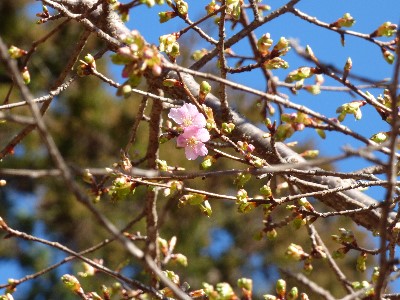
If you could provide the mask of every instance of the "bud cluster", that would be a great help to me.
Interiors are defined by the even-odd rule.
[[[265,60],[263,64],[263,68],[268,70],[277,69],[287,69],[290,65],[280,57],[283,56],[290,50],[289,41],[285,37],[281,37],[277,44],[276,44],[271,51],[270,49],[273,44],[273,40],[271,38],[269,33],[266,33],[258,40],[257,45],[258,50],[261,55],[265,57]]]
[[[303,293],[299,294],[298,288],[297,287],[293,287],[289,290],[288,290],[286,281],[282,279],[278,279],[275,286],[276,296],[275,295],[267,294],[263,295],[264,300],[278,300],[282,299],[291,300],[295,300],[299,299],[302,300],[309,299],[307,294]]]
[[[384,36],[386,37],[390,37],[396,34],[397,30],[397,25],[390,22],[385,22],[377,28],[374,32],[370,34],[370,37],[380,37]]]
[[[179,44],[177,41],[178,37],[179,39],[179,34],[177,33],[172,33],[174,34],[170,34],[164,35],[159,37],[159,43],[160,41],[159,49],[161,52],[165,52],[169,57],[170,59],[174,61],[180,54],[179,48],[180,50]]]
[[[362,117],[362,113],[360,107],[364,106],[367,102],[365,101],[351,101],[353,102],[346,103],[342,105],[336,109],[336,112],[339,113],[338,119],[341,123],[344,120],[347,114],[353,114],[356,120],[360,120]]]
[[[153,74],[157,76],[161,74],[162,69],[161,64],[161,56],[155,45],[147,45],[138,31],[134,30],[128,36],[124,36],[120,39],[126,44],[126,46],[119,48],[115,54],[111,56],[112,62],[118,65],[125,65],[121,76],[128,79],[119,91],[120,95],[125,91],[124,95],[129,95],[130,87],[135,87],[140,83],[143,73],[147,70],[151,70]],[[123,90],[123,86],[128,86],[129,89]]]

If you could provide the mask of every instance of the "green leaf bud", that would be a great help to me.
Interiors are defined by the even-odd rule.
[[[286,69],[290,66],[289,65],[286,61],[279,57],[275,57],[273,58],[268,60],[263,63],[263,68],[268,70],[279,69]]]
[[[243,188],[243,187],[251,178],[251,174],[247,173],[239,173],[236,177],[234,181],[234,184],[239,188]]]
[[[268,198],[272,196],[272,191],[270,187],[271,186],[265,185],[263,185],[260,189],[260,193],[266,198]]]
[[[22,69],[21,76],[25,84],[28,85],[30,83],[31,79],[29,71],[27,67],[26,66]]]
[[[357,258],[357,262],[356,267],[357,265],[357,270],[361,272],[364,272],[366,269],[367,254],[362,252]]]
[[[302,67],[289,73],[285,80],[286,83],[292,83],[296,81],[300,81],[300,80],[308,78],[314,75],[313,70],[309,67]]]
[[[376,283],[379,277],[380,272],[379,271],[379,267],[374,267],[373,272],[371,278],[372,283]]]
[[[291,124],[282,124],[280,125],[279,125],[275,133],[274,137],[276,141],[280,142],[286,140],[286,139],[291,137],[295,131]]]
[[[316,129],[317,134],[323,139],[327,138],[326,137],[326,134],[324,130],[320,129]]]
[[[211,92],[211,85],[206,81],[202,81],[200,85],[200,93],[206,95]]]
[[[95,60],[93,56],[89,53],[84,57],[84,61],[88,64],[93,65],[95,62]]]
[[[269,33],[265,33],[257,42],[257,48],[259,52],[263,55],[267,55],[269,53],[269,49],[272,45],[273,44],[273,40],[270,38],[270,34]]]
[[[292,287],[290,291],[288,292],[287,296],[287,300],[294,300],[298,299],[299,294],[298,293],[298,288],[296,287]]]
[[[222,123],[221,128],[222,132],[225,134],[229,134],[234,130],[235,126],[235,124],[231,123]]]
[[[200,60],[203,56],[207,54],[208,52],[207,50],[203,48],[204,49],[194,51],[192,55],[191,56],[192,59],[196,61]]]
[[[161,12],[158,14],[159,18],[159,21],[160,23],[164,23],[175,17],[176,17],[176,13],[173,11],[168,11],[166,12]]]
[[[288,246],[288,247],[285,253],[286,256],[296,261],[299,261],[307,257],[309,255],[303,251],[302,247],[296,244],[292,243]]]
[[[202,203],[206,200],[206,195],[199,194],[195,193],[191,193],[187,195],[186,196],[186,202],[191,205],[198,205]]]
[[[178,11],[181,15],[186,16],[188,12],[188,5],[185,1],[181,0],[175,0],[176,4],[176,7]]]
[[[292,222],[294,228],[298,230],[299,229],[306,224],[306,219],[304,218],[300,215],[296,217]]]
[[[397,29],[397,25],[390,22],[384,22],[383,24],[379,26],[377,30],[373,32],[370,36],[373,37],[382,37],[380,36],[390,37],[396,34]]]
[[[335,22],[329,25],[332,27],[336,27],[338,28],[345,27],[352,27],[355,23],[356,22],[354,18],[348,13],[345,13],[342,18],[340,18]]]
[[[180,280],[179,275],[178,276],[175,272],[168,270],[164,271],[162,271],[166,277],[172,281],[173,283],[178,284],[179,284]]]
[[[166,171],[168,170],[168,166],[166,161],[164,160],[156,159],[157,168],[162,171]]]
[[[387,132],[379,132],[370,137],[370,141],[371,140],[379,144],[382,143],[383,143],[389,139],[389,133]]]
[[[217,291],[219,296],[218,299],[233,299],[235,298],[235,294],[232,288],[228,283],[222,282],[223,283],[218,283],[216,286],[216,291]]]
[[[237,284],[239,288],[242,288],[248,290],[248,291],[252,291],[253,287],[253,284],[252,279],[244,278],[240,278],[239,280],[238,278]]]
[[[13,45],[8,49],[8,52],[9,56],[13,59],[17,59],[27,54],[28,52]]]
[[[274,47],[273,50],[278,51],[282,51],[280,50],[287,49],[289,46],[289,42],[285,37],[281,37],[278,42]]]
[[[79,281],[75,276],[68,274],[66,274],[62,276],[61,279],[63,282],[67,287],[68,288],[75,293],[78,293],[82,291],[82,289]]]
[[[278,279],[276,283],[276,293],[277,293],[280,298],[281,296],[281,298],[285,296],[286,292],[286,281],[282,279]]]
[[[186,256],[180,253],[176,253],[178,254],[174,254],[173,259],[174,257],[174,260],[178,262],[181,265],[185,267],[187,267],[188,263],[188,260]]]
[[[216,161],[216,160],[213,156],[207,155],[209,156],[206,156],[201,164],[201,169],[205,170],[211,167]]]
[[[393,64],[395,59],[395,55],[393,53],[388,50],[382,48],[382,54],[386,62],[390,63],[388,64]]]
[[[343,247],[338,249],[333,252],[332,257],[335,259],[341,259],[345,257],[345,255],[348,251],[349,250],[345,247]]]
[[[201,212],[208,217],[210,217],[212,214],[212,209],[210,204],[208,200],[205,200],[202,205],[201,203],[199,206],[201,211]]]

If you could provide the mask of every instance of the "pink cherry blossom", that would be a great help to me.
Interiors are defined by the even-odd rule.
[[[183,133],[177,138],[177,147],[185,147],[185,155],[188,160],[194,160],[199,156],[203,156],[207,155],[208,151],[204,143],[210,139],[210,135],[208,131],[204,128],[200,128],[195,126],[190,126],[185,128]]]
[[[192,126],[200,128],[206,126],[206,120],[203,114],[200,113],[197,109],[195,105],[189,103],[189,104],[185,103],[182,107],[178,108],[172,108],[167,116],[172,119],[178,124],[185,128]]]

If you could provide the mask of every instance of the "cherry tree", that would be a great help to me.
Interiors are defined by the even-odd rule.
[[[73,234],[92,246],[81,249],[68,242],[68,234],[76,224],[60,217],[66,240],[59,242],[17,226],[4,214],[0,215],[0,228],[8,240],[21,240],[44,245],[68,256],[21,278],[11,278],[0,286],[5,289],[2,299],[12,299],[15,290],[75,261],[84,271],[72,268],[59,279],[76,299],[251,299],[263,296],[268,299],[400,299],[392,290],[398,277],[398,250],[400,223],[397,205],[399,199],[398,162],[400,115],[399,105],[400,37],[395,21],[383,20],[370,32],[353,31],[356,22],[369,22],[353,18],[351,11],[340,15],[331,11],[332,19],[320,19],[299,8],[304,0],[289,0],[280,6],[253,0],[188,1],[178,0],[40,0],[42,9],[34,8],[37,20],[24,20],[41,29],[40,34],[23,42],[0,34],[0,55],[6,80],[1,90],[1,150],[0,189],[21,189],[22,182],[34,180],[34,187],[45,186],[58,206],[67,198],[73,199],[72,210],[84,217],[84,223]],[[238,222],[242,234],[256,240],[257,247],[284,248],[275,253],[273,262],[279,277],[254,291],[252,277],[239,273],[235,283],[221,277],[213,283],[202,277],[192,287],[191,278],[176,265],[186,267],[201,258],[187,255],[175,235],[176,227],[201,218],[216,226],[223,214]],[[275,21],[289,17],[336,37],[335,47],[346,50],[348,40],[361,41],[369,47],[371,61],[366,70],[379,62],[391,65],[389,74],[375,74],[377,79],[353,71],[354,56],[337,65],[336,50],[326,47],[322,53],[294,38],[290,24],[284,29],[286,36],[277,36],[270,27]],[[170,23],[181,24],[179,30],[153,38],[150,30],[144,34],[126,22],[144,7],[160,21],[154,27]],[[320,155],[311,142],[303,142],[305,137],[341,145],[340,153]],[[341,103],[334,108],[329,104],[323,112],[314,109],[308,98],[321,99],[333,92]],[[93,143],[79,139],[80,132],[85,137],[91,120],[100,125],[89,134]],[[95,100],[110,92],[116,96],[106,108]],[[58,102],[71,96],[67,93],[75,93],[76,102],[69,109]],[[195,247],[195,233],[182,227],[184,237]],[[51,61],[52,46],[62,56],[56,68]],[[38,154],[43,163],[33,166],[25,159]],[[133,266],[140,269],[138,276],[127,276],[125,270]],[[124,115],[127,109],[120,102],[133,104],[134,115]],[[92,241],[84,236],[93,231],[105,232]],[[334,164],[347,164],[346,172],[335,170]],[[45,214],[34,216],[35,220],[57,218]],[[82,104],[80,97],[93,97],[91,104]],[[259,227],[250,233],[244,220]],[[330,280],[319,283],[318,271]],[[63,41],[66,45],[51,44],[52,39]],[[121,126],[119,116],[124,116],[124,127],[107,129]],[[123,255],[112,256],[114,247]],[[168,213],[174,228],[165,221]],[[42,178],[51,178],[51,182],[41,183]],[[357,160],[366,166],[360,170]],[[172,207],[186,213],[173,212]]]

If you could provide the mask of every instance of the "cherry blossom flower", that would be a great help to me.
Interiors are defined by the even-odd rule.
[[[197,109],[195,105],[186,103],[182,107],[178,108],[172,108],[167,116],[172,119],[178,124],[185,128],[192,126],[199,128],[205,127],[206,125],[206,120],[203,114],[200,113]]]
[[[203,156],[207,155],[208,151],[204,143],[210,139],[210,135],[208,131],[204,128],[200,128],[195,126],[190,126],[185,128],[183,133],[177,138],[177,147],[185,147],[185,155],[188,160],[195,160],[199,156]]]

